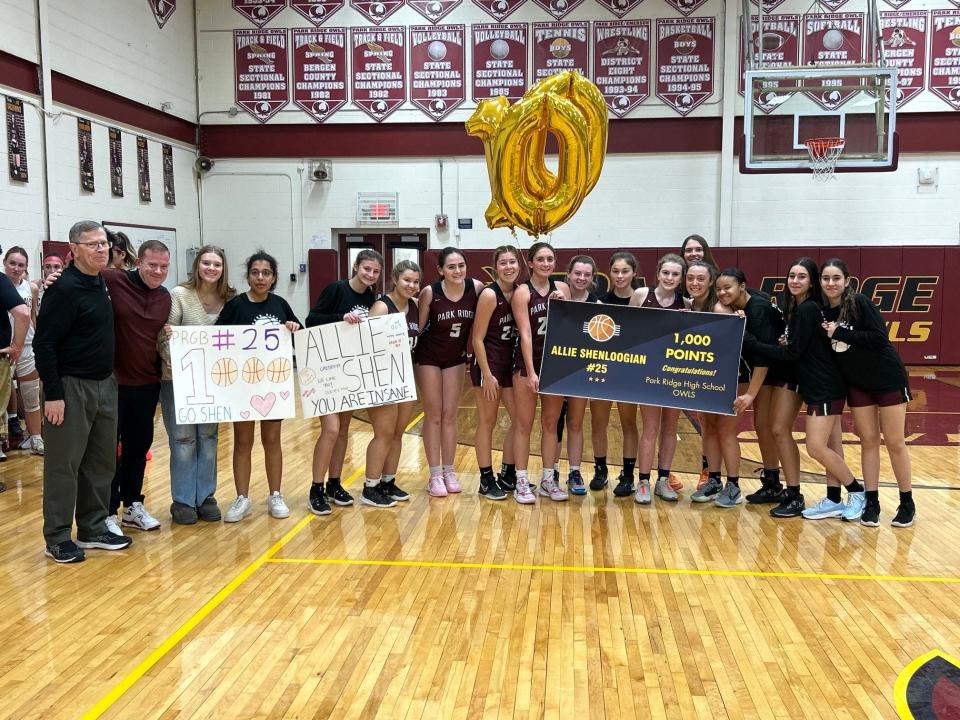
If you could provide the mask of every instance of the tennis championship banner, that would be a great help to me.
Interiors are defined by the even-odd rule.
[[[550,301],[544,351],[540,375],[540,391],[550,394],[636,403],[730,415],[736,395],[739,364],[745,321],[739,316],[558,301]]]

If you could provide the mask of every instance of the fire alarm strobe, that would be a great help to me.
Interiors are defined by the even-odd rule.
[[[448,226],[448,218],[446,214],[439,214],[435,216],[435,225],[437,229],[446,229]]]

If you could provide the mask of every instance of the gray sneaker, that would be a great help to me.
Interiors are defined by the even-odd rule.
[[[718,478],[710,477],[706,483],[691,496],[692,502],[702,503],[714,501],[723,488],[723,482]]]
[[[635,502],[639,504],[650,505],[652,501],[649,478],[639,478],[635,495]]]
[[[724,508],[730,508],[734,507],[742,501],[742,496],[740,487],[732,483],[728,482],[717,495],[714,502],[716,506]]]
[[[679,496],[670,485],[669,477],[661,477],[656,481],[655,490],[655,494],[665,501],[674,502],[678,502]]]

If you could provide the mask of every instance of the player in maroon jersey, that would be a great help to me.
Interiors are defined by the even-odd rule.
[[[442,278],[422,290],[418,301],[420,334],[415,352],[415,372],[424,414],[423,440],[430,473],[427,490],[431,496],[440,497],[461,491],[453,467],[457,440],[457,415],[466,359],[477,302],[477,296],[483,288],[482,282],[468,277],[465,258],[457,248],[447,247],[440,252],[438,268]]]

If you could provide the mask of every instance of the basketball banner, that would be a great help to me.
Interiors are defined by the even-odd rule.
[[[417,396],[413,373],[412,358],[405,316],[399,313],[370,317],[359,323],[337,322],[297,331],[293,336],[300,384],[300,403],[303,416],[309,418],[345,411],[415,400]]]
[[[273,420],[296,417],[295,390],[292,367],[292,344],[290,331],[283,325],[225,326],[173,326],[169,345],[177,424],[189,424]]]
[[[657,18],[656,23],[656,65],[657,69],[656,96],[684,117],[714,94],[714,59],[716,18],[695,17],[680,20],[669,18]]]
[[[541,393],[636,403],[730,415],[736,395],[739,364],[745,321],[739,316],[550,300],[543,357],[539,379]]]

